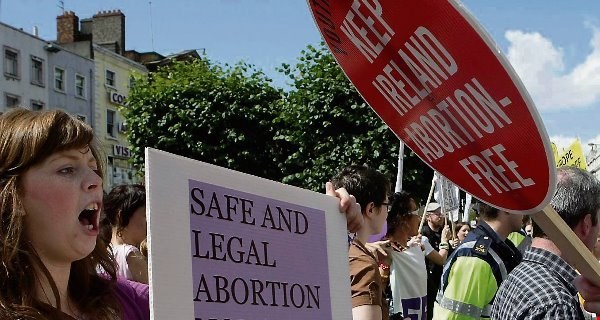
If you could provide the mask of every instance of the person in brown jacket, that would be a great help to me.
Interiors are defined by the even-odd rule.
[[[387,304],[385,300],[384,289],[378,267],[379,259],[366,249],[364,245],[370,236],[380,233],[386,220],[388,211],[388,199],[390,187],[388,179],[381,173],[365,166],[350,166],[345,168],[331,180],[336,188],[344,188],[355,197],[357,202],[361,205],[361,210],[364,220],[362,226],[357,232],[349,248],[349,258],[353,320],[389,320],[389,313]]]

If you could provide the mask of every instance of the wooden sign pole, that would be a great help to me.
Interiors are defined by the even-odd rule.
[[[434,174],[432,181],[431,187],[426,202],[422,218],[421,219],[418,230],[418,233],[421,234],[422,228],[424,224],[427,214],[427,208],[430,202],[435,187],[436,179],[436,175]]]
[[[545,233],[557,246],[561,250],[562,254],[569,264],[576,268],[579,272],[596,285],[600,287],[600,264],[598,260],[577,236],[552,207],[548,205],[541,211],[532,215],[532,217]]]

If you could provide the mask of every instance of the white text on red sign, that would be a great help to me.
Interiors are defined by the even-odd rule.
[[[417,120],[403,126],[403,131],[427,162],[433,163],[462,148],[477,142],[477,140],[494,134],[513,123],[505,111],[513,102],[508,96],[495,97],[486,89],[486,85],[474,76],[461,86],[453,88],[450,95],[438,100],[434,107],[425,111],[419,110],[420,115]],[[456,60],[434,33],[424,26],[419,26],[397,52],[397,56],[391,58],[371,82],[373,86],[398,114],[403,117],[427,98],[446,81],[459,72],[459,66]],[[497,194],[535,185],[533,179],[525,177],[517,171],[518,164],[504,155],[505,148],[501,143],[459,160],[460,165],[488,197],[494,192]],[[381,4],[376,0],[354,0],[345,17],[340,28],[352,43],[371,64],[376,60],[395,34],[385,19]]]

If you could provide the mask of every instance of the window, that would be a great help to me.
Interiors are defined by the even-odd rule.
[[[115,111],[111,110],[107,110],[107,134],[112,137],[115,137]]]
[[[33,56],[31,58],[31,83],[36,85],[43,86],[44,84],[43,60],[40,58]]]
[[[64,92],[65,90],[65,86],[64,82],[65,78],[65,73],[64,69],[58,68],[60,67],[55,67],[54,71],[55,85],[55,90],[61,91]]]
[[[75,88],[76,96],[78,97],[85,98],[86,94],[85,93],[85,77],[78,74],[75,77]]]
[[[108,70],[106,70],[106,85],[109,86],[114,87],[115,85],[115,72]]]
[[[5,94],[5,100],[6,104],[5,104],[7,108],[19,106],[20,104],[20,97],[16,95],[8,94],[9,93]]]
[[[35,111],[43,110],[44,108],[44,103],[40,101],[36,100],[31,100],[31,109]]]
[[[9,77],[15,78],[19,79],[19,51],[4,46],[4,74]]]

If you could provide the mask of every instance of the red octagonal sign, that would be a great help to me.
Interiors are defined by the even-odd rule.
[[[461,5],[452,0],[308,0],[318,27],[337,61],[365,100],[398,136],[424,161],[466,191],[485,202],[510,212],[531,213],[539,211],[548,204],[555,188],[555,166],[547,134],[532,101],[507,60],[499,51],[491,38],[475,20]]]

